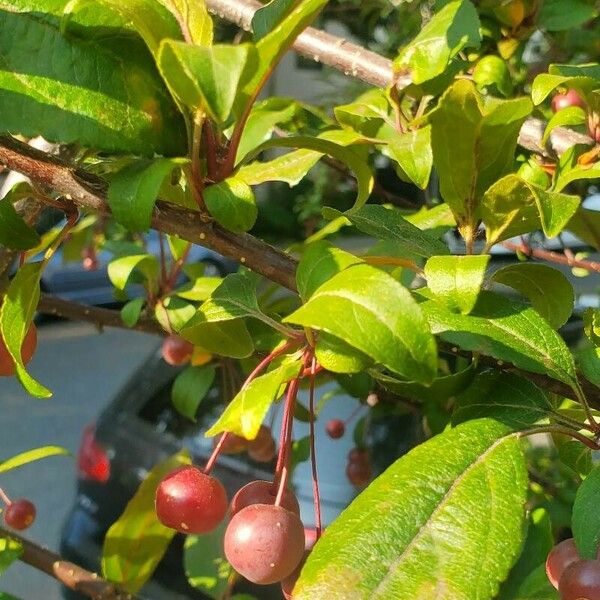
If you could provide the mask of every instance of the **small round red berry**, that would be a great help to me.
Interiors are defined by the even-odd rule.
[[[37,331],[35,325],[32,323],[26,334],[21,347],[21,356],[24,364],[27,365],[31,360],[35,352],[37,345]],[[2,338],[0,338],[0,376],[13,376],[16,372],[16,368],[13,360]]]
[[[586,108],[585,102],[578,92],[572,88],[563,93],[558,93],[552,98],[551,105],[553,112],[557,112],[565,108],[574,106],[578,106],[584,109]]]
[[[345,425],[343,421],[339,419],[332,419],[327,422],[326,427],[326,432],[328,436],[332,439],[339,439],[344,436],[345,430]]]
[[[188,363],[192,356],[194,347],[191,343],[177,335],[171,334],[164,339],[162,347],[162,355],[164,360],[169,364],[173,366],[179,366]]]
[[[600,600],[600,560],[580,560],[570,564],[564,571],[560,577],[558,590],[560,594],[561,600]]]
[[[554,546],[548,555],[546,562],[546,573],[550,582],[556,590],[558,588],[558,583],[562,574],[567,567],[574,562],[581,560],[572,537],[561,542]]]
[[[238,491],[233,498],[230,505],[230,515],[234,515],[247,506],[254,504],[275,504],[277,493],[273,493],[273,483],[268,481],[258,480],[247,484]],[[287,488],[282,495],[281,506],[298,515],[300,514],[300,510],[298,501],[294,493]]]
[[[352,448],[348,454],[348,462],[365,463],[369,463],[369,458],[368,451],[363,448],[358,448],[354,447],[356,448]]]
[[[197,534],[209,532],[216,528],[226,515],[228,504],[226,492],[220,481],[192,466],[184,466],[167,475],[157,487],[155,503],[156,511],[159,521],[164,525],[186,534],[192,533]]]
[[[36,515],[36,509],[33,503],[26,499],[20,499],[13,501],[5,508],[4,515],[4,522],[10,527],[17,530],[23,530],[28,528],[34,522]]]
[[[301,561],[304,554],[305,542],[303,526],[298,516],[285,508],[273,505],[255,504],[246,507],[233,516],[225,532],[224,545],[226,557],[234,569],[250,581],[259,584],[270,584],[279,582],[291,574]]]

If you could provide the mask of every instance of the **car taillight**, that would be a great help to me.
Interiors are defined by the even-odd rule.
[[[81,477],[103,483],[107,482],[110,476],[110,461],[105,451],[95,438],[95,424],[90,424],[84,428],[77,459],[78,472]]]

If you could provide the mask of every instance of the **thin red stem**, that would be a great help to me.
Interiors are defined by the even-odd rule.
[[[176,283],[179,275],[189,255],[192,246],[192,242],[189,242],[180,258],[173,264],[171,271],[168,277],[166,286],[165,293],[169,293]]]
[[[7,506],[9,506],[12,502],[8,496],[1,487],[0,489],[0,500]]]
[[[203,470],[204,473],[208,475],[211,471],[218,458],[227,439],[231,432],[224,432],[221,436],[219,440],[207,462]]]
[[[159,247],[160,257],[161,279],[161,287],[165,287],[167,283],[166,255],[165,251],[164,242],[164,234],[161,232],[159,232]]]
[[[358,413],[362,410],[363,406],[362,404],[358,404],[358,405],[344,422],[344,425],[347,427],[355,418]]]
[[[313,494],[315,517],[315,526],[316,540],[320,539],[322,529],[320,497],[317,468],[315,441],[315,412],[314,407],[315,385],[315,380],[317,363],[314,354],[311,358],[311,367],[309,395],[310,427],[310,449],[312,476]]]
[[[211,122],[206,122],[204,128],[203,133],[206,150],[207,171],[208,179],[214,182],[217,179],[218,175],[217,144],[213,128]]]

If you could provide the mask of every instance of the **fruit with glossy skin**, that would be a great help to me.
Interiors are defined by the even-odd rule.
[[[31,324],[21,347],[21,356],[24,364],[27,365],[31,360],[35,352],[37,345],[37,331],[35,325]],[[4,341],[0,337],[0,376],[13,376],[16,372],[16,368],[13,360],[9,353]]]
[[[162,355],[164,360],[169,364],[173,366],[179,366],[185,364],[190,361],[193,353],[193,346],[191,343],[177,335],[171,334],[164,339],[162,347]]]
[[[578,106],[585,109],[586,105],[583,99],[575,89],[569,89],[564,93],[558,93],[552,98],[551,105],[553,112],[557,112],[562,109],[574,106]]]
[[[559,581],[559,591],[561,600],[600,600],[600,560],[579,560],[569,565],[564,571]]]
[[[559,579],[567,567],[574,562],[581,560],[572,537],[557,544],[549,553],[546,562],[546,573],[550,582],[556,590],[558,589]]]
[[[276,452],[276,446],[270,429],[262,424],[255,439],[248,441],[248,454],[251,459],[260,462],[270,462],[274,459]]]
[[[326,432],[328,436],[332,439],[339,439],[344,436],[345,430],[345,426],[343,421],[339,419],[330,419],[326,425]]]
[[[4,522],[10,527],[17,530],[23,530],[28,528],[34,522],[36,515],[36,509],[33,503],[26,499],[20,499],[13,501],[5,508],[4,515]]]
[[[163,479],[157,488],[155,502],[156,511],[159,521],[164,525],[186,534],[194,533],[199,534],[214,530],[225,517],[228,506],[227,494],[221,482],[217,479],[192,466],[185,466],[172,472]]]
[[[227,527],[224,540],[225,556],[234,569],[250,581],[259,584],[268,584],[280,582],[292,573],[301,561],[304,554],[305,544],[304,532],[302,523],[296,514],[280,506],[261,504],[254,504],[246,507],[233,516]]]
[[[245,507],[254,504],[275,504],[277,493],[273,493],[273,483],[268,481],[258,480],[247,484],[238,491],[233,498],[230,504],[230,513],[232,517]],[[298,515],[300,514],[300,510],[298,501],[294,493],[290,490],[286,489],[282,496],[281,506]]]

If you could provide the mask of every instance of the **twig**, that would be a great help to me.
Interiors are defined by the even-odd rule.
[[[43,572],[59,581],[68,588],[95,600],[136,600],[135,596],[121,589],[116,585],[104,580],[96,574],[86,570],[81,567],[63,559],[58,555],[12,532],[0,527],[0,537],[7,537],[15,540],[22,545],[23,552],[19,560]]]
[[[580,260],[570,256],[538,248],[532,248],[531,246],[523,244],[518,244],[511,242],[503,242],[502,246],[515,252],[520,252],[527,256],[538,258],[553,263],[567,265],[571,267],[576,267],[585,269],[589,271],[600,272],[600,263],[594,261]]]

